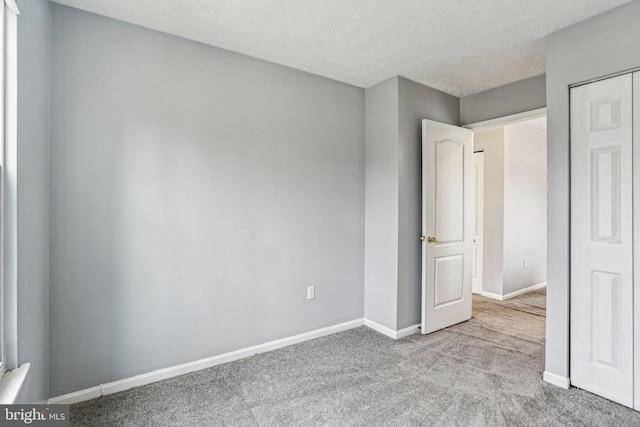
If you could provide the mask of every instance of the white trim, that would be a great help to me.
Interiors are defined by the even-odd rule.
[[[374,321],[364,318],[364,325],[376,331],[393,339],[400,339],[416,333],[420,331],[420,324],[416,324],[402,329],[397,331],[386,327]]]
[[[92,387],[80,390],[70,393],[49,399],[45,402],[48,404],[65,404],[69,405],[78,403],[98,398],[104,395],[103,392],[103,385],[101,385]],[[154,382],[153,380],[148,383]]]
[[[234,361],[246,358],[257,354],[271,351],[340,332],[365,325],[363,319],[357,319],[351,321],[323,328],[297,335],[238,350],[188,363],[162,369],[113,382],[107,383],[48,399],[47,404],[73,404],[148,384]]]
[[[15,15],[20,15],[20,11],[16,2],[16,0],[5,0],[5,3],[10,11]]]
[[[6,168],[0,165],[0,268],[0,379],[6,370],[6,360],[5,329],[2,325],[5,321],[4,275],[2,265],[4,258],[4,237],[5,232],[4,205],[5,194],[6,194],[4,183],[5,181],[4,176]],[[5,145],[6,141],[5,134],[6,89],[4,83],[6,79],[5,65],[7,62],[5,56],[1,54],[0,59],[0,163],[5,164]],[[5,17],[7,8],[3,6],[0,10],[0,51],[5,53],[5,42],[6,38],[5,29]]]
[[[485,291],[481,291],[480,294],[481,295],[485,297],[490,298],[496,300],[502,301],[504,300],[502,295],[497,294]]]
[[[11,371],[5,372],[0,381],[0,404],[6,405],[14,403],[21,389],[30,368],[30,363],[25,363],[16,369]]]
[[[581,86],[604,80],[616,77],[627,74],[632,74],[636,72],[640,71],[640,66],[632,68],[601,76],[586,80],[571,84],[569,86],[570,89]]]
[[[396,339],[400,339],[420,332],[421,330],[421,324],[416,324],[411,326],[410,326],[397,331],[396,334]]]
[[[477,131],[508,125],[526,120],[538,118],[546,116],[547,111],[546,107],[507,116],[470,124],[462,126],[473,131]]]
[[[18,254],[17,233],[17,212],[18,142],[17,129],[18,125],[17,114],[18,93],[17,58],[17,17],[10,13],[4,13],[4,108],[3,112],[4,126],[4,141],[2,213],[2,273],[3,335],[2,340],[5,369],[14,369],[19,366],[18,349],[18,316],[17,303],[18,299],[17,258]]]
[[[501,295],[489,292],[483,291],[480,294],[483,296],[497,300],[502,301],[510,299],[528,292],[546,287],[546,282],[543,282],[536,284],[520,290],[509,293],[510,294]]]
[[[570,378],[561,376],[547,371],[545,371],[543,375],[543,379],[544,381],[559,387],[566,389],[570,389]]]
[[[546,282],[543,282],[536,284],[520,290],[512,292],[503,296],[503,300],[507,300],[512,298],[526,293],[532,291],[543,288],[545,288],[547,284]]]
[[[380,324],[369,319],[364,318],[364,325],[378,332],[391,338],[396,339],[396,331],[395,331]]]

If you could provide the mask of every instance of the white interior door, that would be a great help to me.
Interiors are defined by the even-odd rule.
[[[628,74],[571,89],[571,354],[570,376],[572,384],[628,406],[633,406],[633,275],[632,136],[632,76]]]
[[[423,173],[423,235],[422,252],[423,256],[422,281],[422,333],[429,333],[469,319],[471,314],[472,224],[472,148],[473,138],[470,130],[423,119]]]
[[[472,265],[472,292],[478,294],[482,293],[483,264],[483,214],[484,208],[483,204],[484,198],[484,152],[473,152],[473,192],[474,206],[473,219],[472,256],[473,260]]]

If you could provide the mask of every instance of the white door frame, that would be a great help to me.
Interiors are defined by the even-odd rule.
[[[547,107],[540,108],[493,119],[473,123],[462,126],[462,127],[467,128],[475,132],[508,125],[528,120],[545,117],[547,116]],[[481,250],[484,248],[484,241],[483,246]]]
[[[484,238],[483,233],[484,227],[483,223],[484,217],[484,151],[473,151],[473,158],[474,169],[473,180],[474,208],[473,218],[474,222],[473,245],[472,289],[472,293],[482,294],[483,284],[483,258]]]
[[[461,127],[467,128],[475,132],[476,131],[484,130],[507,125],[527,120],[544,117],[547,115],[547,107],[537,109],[515,114],[489,120],[468,124]]]

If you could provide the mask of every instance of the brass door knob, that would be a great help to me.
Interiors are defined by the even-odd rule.
[[[427,240],[429,244],[430,243],[436,243],[437,241],[436,237],[432,236],[428,236]]]

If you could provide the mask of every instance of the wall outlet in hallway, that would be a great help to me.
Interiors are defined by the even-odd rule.
[[[524,268],[528,268],[528,258],[524,258],[523,266]]]
[[[314,299],[315,297],[315,286],[310,286],[308,287],[307,288],[307,299],[310,300]]]

